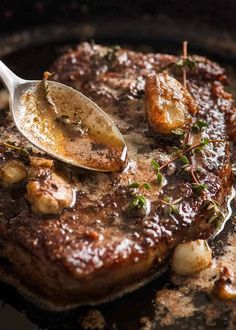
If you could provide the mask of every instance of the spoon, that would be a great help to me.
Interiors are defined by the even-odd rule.
[[[10,110],[14,121],[17,128],[26,139],[38,148],[55,158],[68,164],[87,169],[96,171],[109,172],[114,172],[122,169],[125,163],[127,154],[127,148],[123,137],[116,126],[106,113],[102,110],[97,105],[84,95],[70,87],[57,82],[46,80],[25,80],[18,77],[0,60],[0,76],[8,90],[10,95]]]

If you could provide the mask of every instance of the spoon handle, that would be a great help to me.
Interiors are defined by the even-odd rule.
[[[14,74],[0,59],[0,77],[3,82],[11,95],[12,97],[15,87],[20,84],[23,80]]]

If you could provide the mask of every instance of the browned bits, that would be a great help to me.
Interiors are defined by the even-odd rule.
[[[81,323],[82,328],[86,330],[91,330],[96,329],[100,330],[104,329],[105,325],[105,320],[103,316],[99,310],[93,309],[95,310],[89,310],[82,320]]]
[[[97,231],[91,229],[91,230],[86,231],[85,235],[87,235],[85,236],[93,240],[97,240],[99,237],[99,235]]]
[[[34,167],[52,168],[54,167],[54,163],[53,160],[45,158],[39,157],[30,157],[30,164],[33,168]]]
[[[236,298],[236,280],[234,274],[226,267],[224,267],[220,274],[220,275],[219,279],[215,282],[215,286],[214,291],[217,296],[221,299],[226,300],[235,300]]]
[[[212,84],[212,92],[215,97],[222,97],[226,99],[232,100],[232,95],[226,91],[224,90],[223,86],[220,82],[216,81]]]

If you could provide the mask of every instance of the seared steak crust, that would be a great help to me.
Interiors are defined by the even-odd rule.
[[[214,233],[216,224],[212,219],[212,209],[208,208],[210,200],[214,200],[221,211],[226,212],[226,205],[231,186],[231,168],[228,137],[226,123],[233,113],[232,96],[224,91],[223,87],[226,83],[225,71],[219,65],[201,57],[192,57],[197,65],[186,74],[188,79],[187,88],[199,107],[198,118],[206,121],[209,127],[195,135],[195,142],[205,138],[224,141],[219,143],[210,143],[200,152],[193,155],[193,161],[199,170],[198,179],[208,187],[206,191],[199,193],[193,190],[190,174],[182,170],[179,161],[164,170],[165,180],[163,187],[157,184],[150,163],[153,158],[162,164],[173,156],[174,151],[172,142],[164,142],[151,133],[149,129],[144,108],[144,95],[145,77],[150,73],[167,70],[181,82],[181,73],[176,64],[178,58],[168,55],[139,53],[123,49],[115,49],[82,43],[77,48],[60,57],[55,63],[52,71],[55,71],[54,79],[71,86],[80,91],[97,103],[113,118],[126,140],[129,154],[129,162],[123,172],[112,174],[96,173],[68,167],[55,162],[55,172],[63,175],[77,190],[77,201],[75,207],[64,210],[60,215],[47,216],[34,213],[25,197],[26,189],[26,182],[10,187],[0,187],[0,278],[12,283],[44,307],[54,309],[62,309],[81,304],[101,301],[113,297],[142,284],[145,278],[156,273],[176,245],[181,241],[208,237]],[[144,217],[131,217],[124,211],[127,204],[133,197],[133,192],[127,186],[132,182],[146,182],[151,177],[153,188],[141,192],[151,203],[151,212]],[[16,132],[8,113],[5,113],[0,129],[1,141],[15,142],[19,145],[29,147],[28,143]],[[16,150],[11,150],[2,145],[0,151],[0,165],[5,163],[10,159],[21,159],[26,167],[30,167],[28,159]],[[162,201],[166,196],[172,201],[180,199],[178,212],[170,212]],[[32,149],[29,153],[41,156],[36,150]]]

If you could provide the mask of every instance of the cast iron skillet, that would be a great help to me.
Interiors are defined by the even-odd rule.
[[[196,27],[195,22],[186,29],[186,24],[161,18],[159,21],[153,22],[145,21],[141,24],[136,21],[122,22],[115,21],[92,24],[80,24],[52,25],[41,27],[5,37],[0,40],[0,57],[19,75],[27,79],[40,79],[43,71],[47,70],[57,56],[82,40],[89,40],[94,39],[98,43],[127,45],[132,48],[137,49],[170,53],[180,53],[182,40],[189,40],[189,52],[203,54],[219,62],[228,68],[234,85],[236,85],[236,44],[233,40],[233,34],[225,34],[225,38],[219,40],[219,34],[223,32],[203,26]],[[137,329],[141,328],[140,318],[144,316],[150,318],[150,329],[201,329],[225,329],[230,322],[232,323],[230,311],[223,313],[219,309],[219,318],[215,319],[213,323],[207,322],[206,315],[199,312],[188,318],[182,318],[167,326],[160,326],[153,318],[155,308],[153,301],[157,291],[166,288],[178,290],[178,288],[169,282],[169,272],[165,275],[139,290],[115,301],[94,308],[86,307],[63,313],[51,313],[42,311],[25,300],[11,287],[0,283],[0,330],[30,330],[37,329],[60,330],[79,330],[84,316],[92,309],[99,309],[106,321],[105,329]],[[216,255],[222,248],[222,244],[226,244],[228,233],[234,230],[232,223],[228,221],[224,231],[212,242]],[[196,304],[202,304],[206,306],[212,304],[211,300],[202,292],[196,292]],[[232,309],[236,310],[236,305],[232,305]]]

